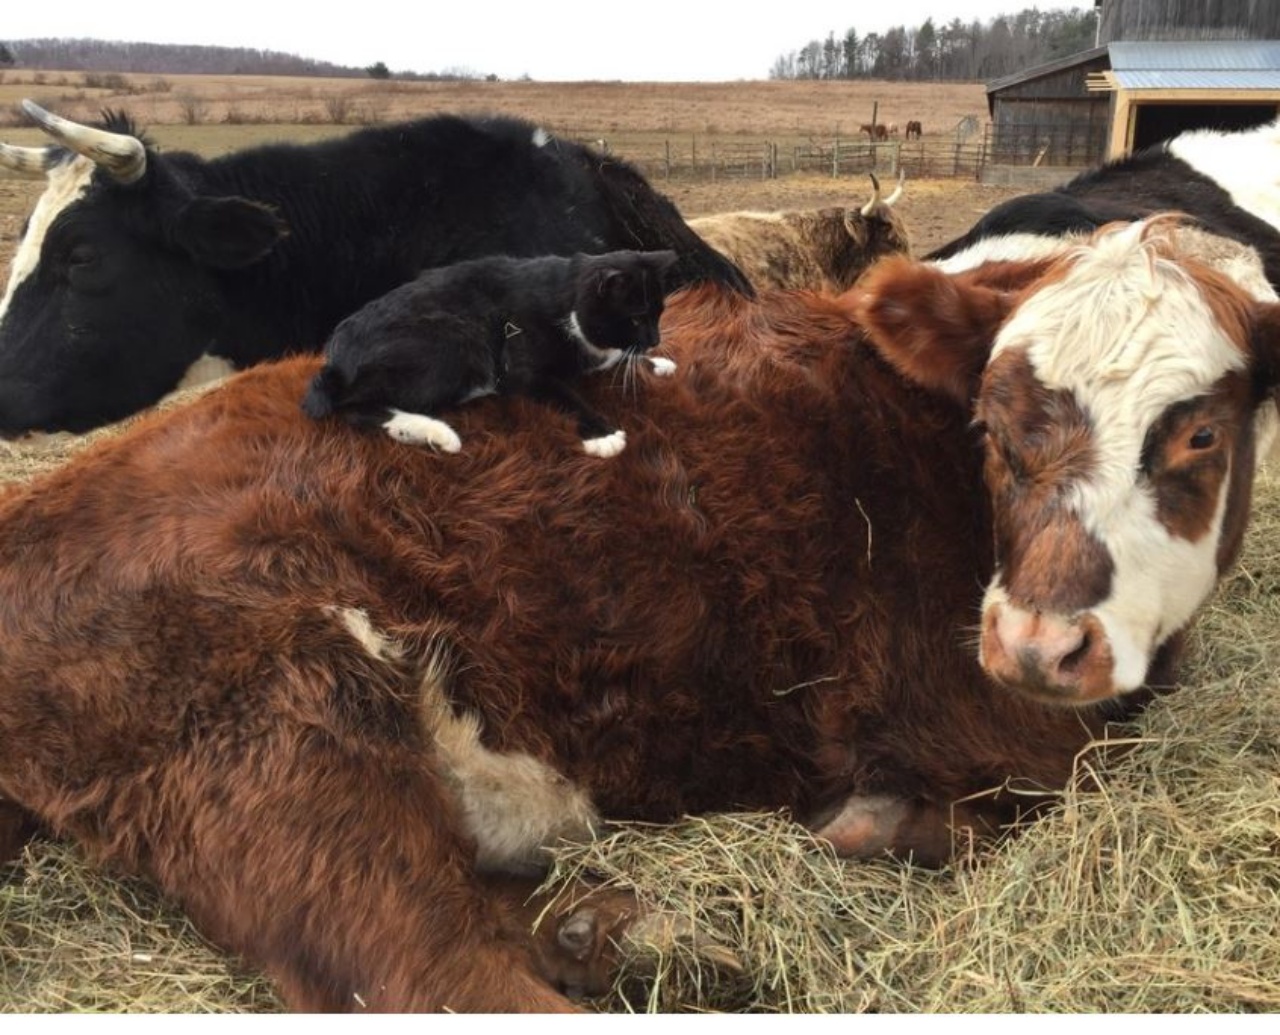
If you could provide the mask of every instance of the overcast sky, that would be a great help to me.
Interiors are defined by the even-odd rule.
[[[279,3],[260,0],[216,0],[209,4],[112,2],[6,0],[0,27],[5,39],[58,37],[237,46],[278,51],[361,68],[381,60],[391,69],[423,72],[462,69],[509,79],[527,75],[538,80],[716,81],[766,78],[776,58],[834,31],[839,38],[851,27],[863,34],[899,25],[912,28],[931,16],[936,23],[983,21],[1034,6],[1041,10],[1091,8],[1093,0],[762,0],[757,3],[714,3],[685,0],[483,0],[351,0],[340,5]]]

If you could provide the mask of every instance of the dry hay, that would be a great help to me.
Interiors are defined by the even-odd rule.
[[[1255,523],[1242,561],[1200,618],[1184,687],[1153,706],[1131,730],[1132,750],[1119,759],[1083,752],[1079,768],[1101,780],[1101,790],[1069,789],[1056,811],[1000,845],[940,874],[898,863],[852,864],[837,861],[782,816],[695,818],[675,827],[628,827],[596,845],[564,850],[557,864],[559,877],[583,867],[692,922],[704,935],[696,947],[667,952],[648,964],[649,975],[625,974],[614,997],[594,1005],[613,1010],[968,1012],[1222,1012],[1280,1010],[1280,517],[1280,481],[1264,476],[1256,494]],[[184,919],[137,880],[109,880],[64,846],[37,841],[14,865],[0,870],[0,1010],[205,1012],[279,1009],[266,985],[207,947]]]

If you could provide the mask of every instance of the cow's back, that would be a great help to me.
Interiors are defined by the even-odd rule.
[[[342,705],[358,726],[364,709],[392,731],[413,723],[412,667],[430,657],[448,659],[453,707],[478,713],[489,746],[535,753],[590,791],[605,814],[657,818],[722,806],[811,806],[856,782],[845,756],[856,738],[868,772],[910,771],[899,729],[867,737],[858,717],[892,710],[910,695],[923,723],[945,726],[958,698],[977,715],[1009,710],[1010,702],[991,703],[956,630],[969,620],[968,593],[988,564],[981,509],[971,492],[977,460],[956,413],[902,386],[863,346],[837,303],[805,295],[754,306],[707,291],[669,308],[666,335],[680,369],[675,380],[594,378],[589,396],[628,431],[628,449],[608,462],[582,454],[570,421],[522,399],[465,406],[455,417],[464,450],[448,457],[302,417],[297,404],[316,363],[299,359],[245,374],[181,412],[160,417],[79,459],[4,506],[0,568],[5,679],[42,714],[51,684],[38,676],[60,653],[116,689],[95,694],[86,676],[78,709],[112,708],[135,672],[156,674],[139,699],[157,720],[157,745],[180,729],[193,699],[216,698],[275,653],[330,658],[334,683],[368,682],[373,688]],[[358,610],[405,651],[402,668],[346,658],[339,613]],[[971,476],[939,479],[929,453],[952,455],[942,466]],[[996,754],[991,771],[1040,764]],[[974,778],[967,760],[955,778]]]

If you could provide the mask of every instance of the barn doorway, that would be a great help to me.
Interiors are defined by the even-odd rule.
[[[1267,104],[1141,104],[1137,107],[1132,148],[1136,151],[1174,137],[1183,131],[1208,128],[1230,131],[1248,129],[1274,120],[1277,116],[1277,106],[1274,102]]]

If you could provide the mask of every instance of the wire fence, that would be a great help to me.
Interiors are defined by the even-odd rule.
[[[655,141],[632,141],[617,152],[652,180],[715,181],[721,179],[768,179],[797,174],[841,177],[872,172],[891,177],[903,172],[908,178],[965,178],[979,181],[988,165],[1084,167],[1101,163],[1106,149],[1106,126],[1046,123],[1017,126],[986,125],[981,131],[947,138],[871,141],[864,137],[796,142],[763,141],[745,142],[708,137],[671,137]],[[610,141],[595,138],[583,141],[610,151]]]

